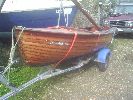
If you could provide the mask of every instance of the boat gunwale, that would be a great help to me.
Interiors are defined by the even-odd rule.
[[[70,35],[74,35],[72,34],[77,33],[79,35],[88,35],[86,36],[90,35],[88,36],[93,35],[104,35],[111,34],[113,33],[109,31],[111,30],[103,30],[99,31],[95,30],[96,31],[92,30],[88,30],[84,28],[76,29],[78,28],[67,28],[69,29],[65,28],[57,28],[51,27],[53,28],[26,28],[25,27],[24,32],[29,32],[30,33],[31,32],[36,32],[46,34],[46,33],[55,34],[59,34]],[[17,30],[20,31],[23,29],[17,27],[16,30],[17,32]],[[31,33],[33,34],[35,33]]]

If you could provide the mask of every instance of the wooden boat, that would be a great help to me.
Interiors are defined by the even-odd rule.
[[[61,27],[59,28],[52,27],[50,28],[26,28],[23,33],[20,40],[19,45],[19,50],[24,61],[28,64],[44,64],[55,63],[63,59],[68,59],[74,57],[76,57],[92,53],[106,46],[111,43],[112,37],[112,32],[108,30],[98,31],[93,30],[93,28],[88,29],[90,30],[84,29],[78,29]],[[17,28],[16,31],[18,37],[19,32],[21,32],[21,28]],[[66,55],[67,53],[67,57]]]
[[[74,57],[78,57],[83,55],[87,55],[88,54],[93,53],[106,46],[109,45],[112,40],[113,35],[114,31],[107,29],[109,28],[104,28],[102,29],[98,26],[97,25],[93,19],[89,16],[85,10],[81,9],[81,10],[94,25],[94,27],[91,27],[87,29],[78,29],[62,27],[55,28],[57,27],[43,28],[25,28],[23,32],[19,42],[19,50],[22,57],[25,63],[30,64],[44,64],[55,63],[59,63],[65,60],[65,59],[69,59]],[[16,37],[18,38],[19,33],[21,32],[21,28],[16,28]],[[77,6],[82,8],[78,3],[77,1],[76,4]],[[71,0],[75,3],[76,0]]]

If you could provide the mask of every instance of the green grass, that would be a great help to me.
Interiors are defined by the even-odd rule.
[[[33,85],[32,85],[16,95],[10,98],[10,100],[26,100],[33,99],[33,100],[37,99],[38,100],[40,98],[42,98],[42,96],[47,95],[49,87],[52,87],[53,84],[58,83],[58,81],[62,81],[64,79],[62,75],[61,76],[53,77],[45,80],[39,81]]]
[[[46,68],[37,66],[38,67],[32,67],[24,64],[20,62],[21,63],[15,64],[11,67],[11,71],[9,77],[11,83],[17,87],[27,82],[33,78],[37,76],[37,74],[42,72],[46,71]],[[47,89],[48,89],[47,87],[58,82],[58,80],[62,80],[63,78],[62,76],[58,76],[58,78],[57,76],[55,80],[55,77],[45,80],[40,81],[23,90],[23,91],[14,96],[9,98],[11,100],[26,100],[32,97],[33,98],[38,98],[47,93]],[[10,49],[10,45],[4,44],[0,44],[0,66],[6,66],[8,62]],[[0,96],[1,96],[11,91],[9,90],[11,89],[6,88],[6,86],[2,84],[0,84]]]
[[[11,83],[17,87],[22,84],[27,82],[29,80],[36,76],[39,71],[39,69],[37,68],[33,68],[26,66],[20,66],[19,64],[20,67],[16,68],[15,68],[12,70],[11,71],[9,77],[11,78],[9,78]],[[4,85],[0,85],[0,91],[1,89],[0,93],[0,97],[1,96],[6,93],[9,92],[9,88],[8,90]],[[22,67],[23,68],[19,68],[21,67]]]
[[[17,87],[24,83],[25,83],[35,77],[40,71],[40,67],[32,67],[19,63],[21,64],[15,64],[11,67],[11,71],[9,77],[11,78],[9,78],[11,83]],[[5,44],[0,44],[0,66],[7,66],[9,55],[10,49],[10,45],[5,45],[7,44],[3,45]],[[7,88],[6,89],[5,85],[1,84],[0,85],[0,96],[1,96],[5,94],[11,90]],[[7,74],[4,75],[7,77]]]

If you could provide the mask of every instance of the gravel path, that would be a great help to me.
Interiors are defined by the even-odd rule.
[[[78,71],[69,73],[62,76],[63,78],[64,79],[60,81],[60,80],[55,84],[51,86],[48,86],[48,91],[44,94],[48,94],[40,98],[40,100],[132,100],[133,96],[133,51],[133,39],[115,39],[114,43],[113,44],[112,56],[110,62],[108,70],[105,72],[99,72],[99,70],[94,66],[87,65],[85,66],[86,68]]]

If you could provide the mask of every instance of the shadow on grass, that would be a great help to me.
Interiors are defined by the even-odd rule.
[[[84,72],[90,70],[90,68],[95,67],[96,67],[97,63],[92,60],[94,59],[90,59],[90,61],[86,64],[82,66],[82,67],[72,71],[65,73],[63,74],[71,74],[71,73],[75,74],[81,72],[79,73]],[[81,56],[81,59],[79,58],[74,58],[67,60],[66,60],[62,63],[60,64],[61,68],[59,67],[61,69],[69,68],[73,66],[75,66],[81,61],[79,60],[85,60],[86,58],[88,57],[83,57],[83,59],[82,58]],[[67,78],[65,75],[64,76]],[[90,57],[90,56],[89,55],[89,57]],[[71,77],[70,76],[70,78],[71,78]],[[84,59],[84,58],[85,58],[85,59]]]
[[[133,39],[133,33],[120,33],[116,35],[115,38],[128,39]]]

